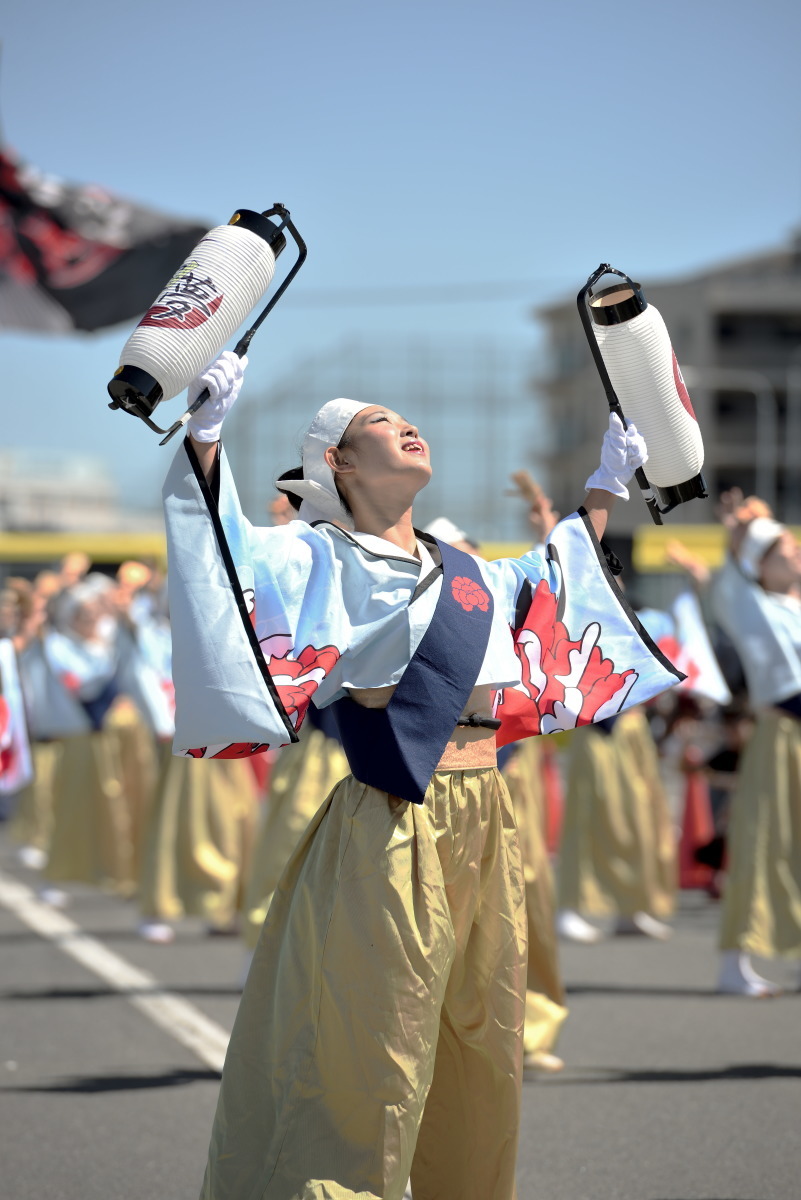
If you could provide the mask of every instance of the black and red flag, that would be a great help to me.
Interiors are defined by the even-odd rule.
[[[0,147],[0,328],[41,332],[93,331],[131,320],[145,311],[163,284],[181,264],[207,230],[209,225],[174,217],[125,200],[94,184],[73,184],[42,173],[17,159],[6,149]]]

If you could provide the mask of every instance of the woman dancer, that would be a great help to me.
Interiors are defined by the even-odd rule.
[[[672,934],[666,921],[674,912],[676,888],[676,844],[667,795],[661,779],[657,751],[644,711],[640,709],[619,715],[575,734],[571,740],[559,868],[557,929],[562,937],[577,942],[597,941],[603,936],[600,930],[585,920],[583,914],[593,917],[615,916],[617,933],[640,934],[664,940]]]
[[[175,459],[165,487],[177,705],[175,746],[195,755],[242,754],[293,739],[311,696],[319,707],[334,705],[352,774],[338,784],[318,811],[282,876],[258,943],[228,1051],[202,1196],[217,1200],[314,1200],[354,1198],[400,1200],[410,1173],[416,1200],[509,1200],[513,1197],[522,1065],[526,956],[525,898],[520,858],[508,793],[495,766],[495,726],[508,717],[518,732],[544,732],[601,717],[671,686],[678,676],[649,640],[612,582],[599,543],[611,506],[644,456],[641,438],[612,420],[584,505],[554,530],[547,554],[486,564],[414,531],[410,505],[432,474],[427,446],[414,425],[382,406],[336,399],[322,406],[304,438],[302,476],[289,485],[303,500],[299,521],[277,528],[254,530],[242,517],[219,440],[222,419],[240,388],[241,364],[226,354],[193,385],[211,389]]]
[[[755,730],[741,760],[739,777],[731,808],[728,839],[728,876],[724,894],[720,948],[723,952],[718,985],[720,991],[756,997],[770,995],[779,989],[755,971],[748,956],[801,958],[801,550],[790,531],[770,517],[751,513],[764,511],[751,498],[729,523],[733,555],[712,586],[718,620],[736,647],[745,671],[750,702],[757,715]]]
[[[559,965],[555,919],[555,888],[544,834],[546,798],[544,743],[539,739],[528,739],[515,746],[514,751],[503,767],[503,776],[511,797],[521,851],[525,885],[528,944],[524,1041],[524,1067],[543,1074],[553,1074],[562,1070],[565,1062],[553,1052],[567,1013],[565,990]]]

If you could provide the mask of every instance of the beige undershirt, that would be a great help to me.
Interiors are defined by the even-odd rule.
[[[388,685],[380,688],[362,689],[349,689],[349,695],[357,703],[366,708],[382,709],[387,707],[394,692],[396,685]],[[466,719],[473,714],[477,714],[483,718],[492,718],[492,690],[489,685],[482,685],[472,690],[460,719]]]

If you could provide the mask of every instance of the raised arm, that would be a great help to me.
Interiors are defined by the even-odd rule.
[[[560,518],[560,514],[554,510],[551,500],[527,470],[521,470],[512,474],[511,478],[520,494],[529,504],[529,521],[532,526],[535,546],[544,545]],[[586,496],[584,506],[598,538],[602,537],[608,515],[614,503],[614,495],[598,487],[591,490]]]
[[[587,494],[583,505],[599,541],[603,536],[615,498],[629,499],[627,484],[634,477],[635,471],[647,461],[647,451],[644,440],[632,423],[625,430],[617,413],[610,413],[609,424],[602,443],[600,465],[585,483]]]
[[[247,357],[239,358],[233,351],[225,351],[190,384],[188,391],[188,402],[190,406],[204,388],[209,388],[210,396],[187,424],[187,431],[205,478],[209,480],[216,468],[219,442],[223,420],[235,401],[241,389],[244,371],[248,362]]]

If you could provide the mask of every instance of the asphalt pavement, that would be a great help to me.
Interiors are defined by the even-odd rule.
[[[236,939],[209,938],[198,921],[183,922],[171,947],[148,946],[136,934],[137,914],[133,902],[74,887],[64,923],[37,917],[39,877],[17,864],[5,834],[0,830],[0,1199],[9,1200],[196,1200],[218,1088],[219,1040],[234,1020],[245,953]],[[717,906],[698,893],[685,893],[669,943],[620,936],[590,947],[563,946],[562,960],[571,1010],[558,1049],[568,1065],[559,1077],[525,1079],[519,1163],[519,1200],[801,1200],[801,993],[796,992],[797,966],[758,964],[789,991],[776,999],[752,1000],[714,995]]]

